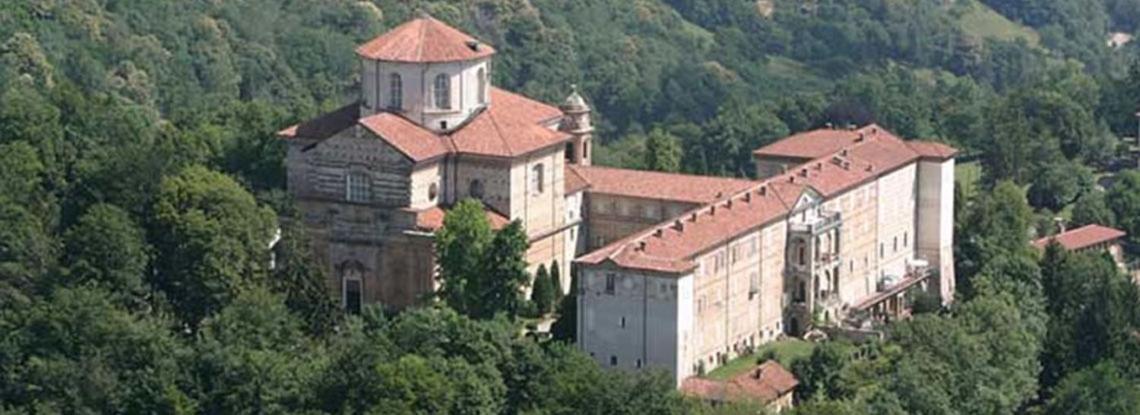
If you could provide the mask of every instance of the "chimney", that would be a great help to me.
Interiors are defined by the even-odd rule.
[[[849,169],[850,167],[850,162],[845,160],[845,161],[842,162],[842,167],[845,169]]]
[[[746,203],[750,203],[752,200],[751,192],[745,193],[744,198],[744,199]]]
[[[800,171],[800,175],[803,177],[808,177],[808,169],[806,168],[802,168]]]
[[[664,229],[662,228],[657,228],[654,233],[654,236],[660,238],[664,235],[663,234]]]
[[[715,215],[716,213],[716,204],[714,204],[710,206],[710,215]]]
[[[857,139],[854,141],[859,142],[865,141],[866,135],[864,132],[859,132],[858,135]]]
[[[690,221],[695,222],[696,222],[698,217],[698,213],[697,212],[693,212],[691,215]]]
[[[818,162],[815,164],[815,168],[817,171],[821,171],[822,169],[822,162]]]
[[[874,171],[874,167],[872,164],[868,164],[865,169],[868,172],[872,172]]]
[[[834,126],[831,122],[827,122],[826,124],[825,122],[825,128],[828,129],[833,129],[834,127]]]
[[[644,251],[646,247],[647,244],[646,241],[642,240],[640,241],[638,241],[637,250],[640,251]]]
[[[676,220],[675,220],[673,225],[674,229],[678,231],[678,232],[682,232],[684,228],[684,225],[682,220],[678,219]]]
[[[766,196],[767,191],[766,190],[767,186],[766,185],[759,187],[759,194],[762,196]]]
[[[723,192],[717,192],[716,196],[714,197],[717,199],[719,199],[723,197]]]
[[[733,201],[731,198],[727,200],[725,206],[726,209],[731,209],[732,207]]]
[[[845,148],[840,151],[840,155],[843,157],[847,157],[849,154],[849,153],[848,149]]]
[[[789,176],[789,181],[790,183],[794,183],[796,182],[795,178],[796,179],[794,175],[793,176]]]
[[[480,44],[478,41],[474,40],[470,40],[466,42],[466,44],[470,50],[478,52],[480,49]]]

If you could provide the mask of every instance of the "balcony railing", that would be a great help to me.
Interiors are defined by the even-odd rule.
[[[830,229],[838,225],[841,220],[841,216],[839,212],[825,212],[821,211],[819,216],[804,221],[797,219],[792,220],[789,226],[792,232],[808,233],[814,235]]]

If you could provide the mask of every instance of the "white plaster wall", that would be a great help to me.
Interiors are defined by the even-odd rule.
[[[942,162],[934,161],[921,161],[918,168],[919,184],[919,207],[917,212],[918,234],[917,254],[929,261],[932,268],[939,271],[941,294],[945,302],[953,298],[954,286],[953,249],[954,183],[954,159]]]
[[[666,369],[676,375],[681,374],[677,340],[686,338],[683,329],[678,298],[686,287],[683,283],[686,277],[656,275],[598,267],[583,267],[581,276],[580,315],[581,332],[579,338],[579,347],[589,354],[602,366],[631,370],[642,368]],[[613,275],[615,279],[613,294],[606,292],[606,275]],[[612,365],[612,358],[616,358],[616,365]]]
[[[511,164],[510,177],[509,215],[511,219],[518,219],[522,221],[530,238],[546,234],[564,225],[565,211],[562,205],[565,201],[563,196],[564,184],[563,150],[561,146],[554,146],[515,160]],[[542,192],[536,191],[532,187],[531,179],[536,175],[535,168],[541,166]]]
[[[411,208],[418,210],[429,208],[437,205],[444,192],[443,177],[444,170],[442,162],[434,162],[428,164],[416,167],[413,171],[411,177]],[[435,184],[437,188],[437,192],[434,198],[430,195],[431,184]]]
[[[879,275],[905,276],[906,260],[913,258],[915,239],[915,222],[917,203],[917,163],[912,163],[878,178],[878,218],[876,255],[881,253],[879,263]],[[895,245],[896,238],[898,242],[896,250]]]
[[[362,59],[362,99],[365,104],[362,108],[362,115],[368,115],[383,110],[387,110],[391,92],[389,79],[392,73],[400,74],[402,81],[402,114],[409,119],[421,125],[436,131],[452,130],[485,105],[490,105],[490,94],[491,62],[490,57],[471,61],[423,64],[375,61],[366,59]],[[450,77],[451,110],[436,109],[433,100],[433,90],[435,77],[441,73]],[[484,85],[486,102],[479,102],[479,69],[483,69],[488,80]],[[440,122],[446,122],[447,129],[441,127]]]

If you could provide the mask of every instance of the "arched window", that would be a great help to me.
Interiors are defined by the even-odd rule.
[[[363,301],[363,286],[362,280],[364,268],[359,262],[351,261],[341,265],[340,269],[342,288],[342,304],[347,312],[356,314],[360,313]]]
[[[482,199],[484,195],[484,190],[483,183],[479,179],[474,179],[470,181],[469,188],[469,193],[470,197],[478,199]]]
[[[388,107],[389,109],[400,110],[402,109],[402,77],[397,73],[392,73],[389,77],[390,88]]]
[[[535,165],[532,169],[531,182],[531,188],[533,193],[537,194],[541,194],[544,190],[544,165],[541,163]]]
[[[478,102],[481,104],[485,104],[487,101],[486,97],[487,93],[488,86],[488,82],[486,73],[485,68],[480,68],[477,73],[478,83]]]
[[[438,184],[436,183],[431,183],[428,190],[428,196],[430,201],[435,201],[438,195]]]
[[[805,255],[806,253],[806,249],[803,242],[798,242],[797,247],[798,265],[805,265],[806,261]]]
[[[440,74],[435,77],[434,86],[434,104],[437,109],[451,109],[450,78],[445,74]]]

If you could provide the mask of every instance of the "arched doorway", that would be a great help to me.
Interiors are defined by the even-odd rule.
[[[347,312],[355,314],[360,314],[363,303],[363,277],[365,273],[365,267],[358,261],[351,260],[343,263],[339,266],[338,273],[340,277],[341,289],[342,305]]]

